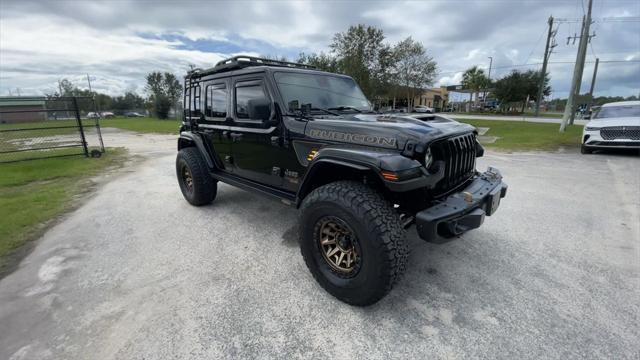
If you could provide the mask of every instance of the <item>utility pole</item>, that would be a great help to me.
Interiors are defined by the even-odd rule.
[[[594,65],[594,70],[591,83],[589,94],[589,109],[593,103],[593,95],[596,79],[598,68],[599,62],[599,58],[596,58],[595,67]]]
[[[555,42],[551,43],[551,39],[555,36],[556,32],[553,29],[553,25],[554,19],[551,15],[548,20],[548,33],[547,37],[542,68],[541,72],[540,77],[538,92],[536,100],[535,113],[534,117],[538,117],[541,103],[543,98],[544,86],[548,61],[550,57],[551,51],[556,45]]]
[[[62,91],[61,82],[62,81],[58,80],[59,92],[59,96],[62,97],[63,95]]]
[[[488,73],[488,75],[487,77],[489,81],[489,84],[486,84],[489,86],[491,82],[491,77],[492,63],[493,57],[489,56],[490,62]],[[487,94],[486,87],[485,89],[483,99],[485,105],[483,106],[486,106],[487,100],[486,98]]]
[[[579,95],[582,78],[587,46],[590,38],[589,32],[591,21],[592,6],[593,0],[589,0],[587,16],[583,18],[582,29],[579,44],[571,87],[560,127],[560,132],[564,132],[568,123],[572,124],[575,117],[575,106],[576,99]]]
[[[87,79],[90,93],[92,93],[92,90],[90,78],[89,74],[87,74]]]

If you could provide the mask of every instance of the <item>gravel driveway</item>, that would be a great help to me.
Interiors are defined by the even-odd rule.
[[[413,359],[440,358],[602,358],[639,358],[640,318],[640,159],[636,156],[532,153],[508,154],[489,152],[480,161],[480,169],[492,164],[502,170],[510,189],[496,216],[488,218],[483,227],[443,246],[422,242],[411,231],[409,239],[413,249],[407,274],[391,294],[374,306],[358,309],[337,301],[320,288],[305,267],[297,246],[296,209],[226,185],[220,185],[217,200],[208,207],[193,208],[182,199],[174,175],[175,141],[171,136],[141,136],[106,130],[105,141],[110,146],[122,144],[147,157],[104,185],[81,207],[47,232],[16,272],[0,280],[0,359],[322,358]]]

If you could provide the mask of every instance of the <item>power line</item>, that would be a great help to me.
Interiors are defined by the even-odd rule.
[[[542,65],[542,62],[535,63],[530,63],[510,65],[497,66],[493,66],[492,69],[501,69],[521,67],[532,66],[537,66]],[[602,60],[598,62],[601,64],[604,63],[640,63],[640,60]],[[468,69],[463,69],[461,70],[437,72],[438,75],[449,74],[453,74],[466,71]],[[548,64],[574,64],[576,61],[549,61]],[[585,61],[585,63],[595,63],[595,61]]]
[[[532,47],[531,51],[524,62],[525,63],[527,63],[533,53],[537,47],[547,30],[546,27],[545,27],[541,33],[533,48]]]

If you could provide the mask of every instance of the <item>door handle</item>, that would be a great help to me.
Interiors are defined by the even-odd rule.
[[[237,141],[242,138],[243,133],[237,133],[231,132],[229,135],[233,142]]]

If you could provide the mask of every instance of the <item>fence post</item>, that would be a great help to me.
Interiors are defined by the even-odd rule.
[[[76,97],[72,97],[73,101],[73,105],[79,130],[84,151],[85,156],[89,158],[89,154],[87,144],[81,119],[77,99]]]

